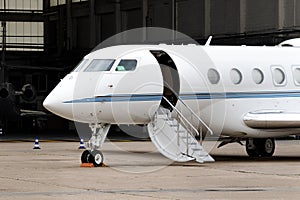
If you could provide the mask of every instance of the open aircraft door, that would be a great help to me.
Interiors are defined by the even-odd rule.
[[[160,50],[151,50],[152,55],[155,57],[160,66],[162,75],[163,77],[163,96],[174,106],[176,106],[178,99],[180,88],[180,81],[178,71],[175,63],[168,53],[164,51]],[[166,99],[162,99],[161,106],[168,109],[171,109],[170,105],[164,100]]]

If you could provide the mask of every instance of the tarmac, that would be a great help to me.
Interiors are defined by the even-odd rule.
[[[0,142],[0,199],[44,200],[49,199],[158,199],[300,199],[300,140],[288,140],[276,141],[277,148],[273,157],[252,159],[247,157],[244,147],[237,144],[230,144],[219,149],[215,148],[216,143],[210,141],[205,144],[212,149],[211,154],[217,162],[200,164],[195,162],[183,163],[175,163],[163,157],[149,141],[106,142],[103,147],[106,167],[94,168],[80,168],[80,158],[82,150],[78,150],[79,142],[60,142],[40,141],[40,150],[33,150],[34,138],[31,142]]]

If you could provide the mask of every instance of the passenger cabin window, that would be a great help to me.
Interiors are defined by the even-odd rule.
[[[256,84],[261,84],[264,80],[264,76],[263,72],[259,69],[258,68],[254,68],[252,72],[252,76],[253,80]]]
[[[87,72],[94,72],[105,71],[109,71],[113,65],[115,61],[116,60],[110,59],[94,59],[88,66],[84,71]]]
[[[136,68],[137,64],[137,60],[132,60],[134,59],[130,60],[126,59],[126,60],[124,59],[122,60],[121,60],[116,68],[116,71],[134,71]]]
[[[272,71],[273,77],[274,85],[279,86],[284,86],[286,83],[286,78],[285,73],[282,67],[279,67],[275,66],[277,67],[272,67]]]
[[[300,66],[293,66],[293,73],[295,85],[298,85],[299,87],[300,83]]]
[[[88,59],[84,59],[74,68],[73,72],[76,72],[81,71],[81,70],[85,65],[88,61]]]
[[[234,68],[230,71],[230,76],[233,84],[240,84],[242,80],[242,74],[238,69]]]
[[[217,70],[210,68],[212,69],[209,69],[207,74],[208,80],[209,80],[211,84],[217,84],[220,80],[220,76]]]

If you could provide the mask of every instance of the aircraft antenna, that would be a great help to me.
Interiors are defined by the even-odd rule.
[[[211,40],[212,40],[212,36],[209,36],[208,40],[206,41],[205,46],[210,46]]]

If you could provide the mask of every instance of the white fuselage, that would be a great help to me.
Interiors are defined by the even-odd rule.
[[[176,66],[176,70],[170,69],[174,73],[179,75],[178,89],[177,93],[181,99],[197,113],[214,132],[235,137],[278,137],[293,134],[298,134],[300,130],[296,127],[285,129],[274,129],[252,128],[245,124],[244,117],[249,113],[259,111],[279,111],[291,113],[300,113],[300,48],[286,47],[208,46],[185,45],[126,45],[101,49],[86,56],[84,64],[66,76],[49,95],[43,105],[52,112],[67,119],[88,123],[133,124],[148,124],[153,118],[156,111],[161,104],[162,96],[165,96],[164,89],[165,82],[169,82],[171,74],[159,64],[159,60],[149,51],[163,51],[171,57]],[[94,59],[106,59],[115,60],[109,71],[85,71]],[[122,60],[136,61],[136,69],[128,71],[116,71]],[[177,102],[176,106],[179,110],[181,104]]]

